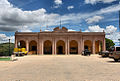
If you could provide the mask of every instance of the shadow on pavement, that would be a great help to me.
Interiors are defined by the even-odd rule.
[[[109,57],[104,57],[100,56],[99,58],[107,58]]]
[[[112,61],[106,61],[109,63],[120,63],[120,61],[116,62],[114,60]]]

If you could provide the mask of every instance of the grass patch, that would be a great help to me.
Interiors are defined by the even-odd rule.
[[[10,61],[12,59],[9,57],[5,57],[7,58],[3,57],[4,58],[0,57],[0,61]]]

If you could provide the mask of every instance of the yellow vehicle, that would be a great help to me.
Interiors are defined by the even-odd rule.
[[[22,48],[21,51],[23,54],[27,55],[28,51],[27,52],[25,48]]]
[[[19,54],[19,49],[18,48],[14,48],[14,52],[12,53],[16,54]]]
[[[14,52],[13,53],[18,56],[28,55],[26,54],[28,53],[25,48],[14,48]]]

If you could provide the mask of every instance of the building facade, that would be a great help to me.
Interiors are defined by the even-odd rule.
[[[42,54],[40,55],[49,54],[53,55],[58,54],[81,54],[81,52],[85,49],[87,49],[93,53],[91,54],[95,54],[103,50],[104,51],[106,50],[105,39],[105,34],[104,30],[103,32],[89,32],[73,31],[68,31],[68,29],[64,27],[61,28],[57,27],[52,31],[48,31],[32,32],[15,32],[15,48],[26,48],[26,49],[29,53],[27,54]]]

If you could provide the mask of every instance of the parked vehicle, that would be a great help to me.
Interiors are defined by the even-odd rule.
[[[82,55],[86,56],[89,55],[90,57],[91,53],[88,49],[84,49],[86,50],[82,51]]]
[[[98,55],[101,55],[103,57],[109,57],[109,51],[102,51],[98,53],[100,54]]]
[[[22,56],[27,55],[28,52],[27,52],[25,48],[14,48],[14,52],[13,53],[17,56]]]
[[[120,61],[120,46],[115,46],[110,48],[112,48],[110,55],[109,53],[109,57],[114,59],[114,61],[118,62],[119,59]]]
[[[114,45],[113,47],[112,45],[109,49],[109,58],[112,58],[113,57],[113,53],[115,49]]]

